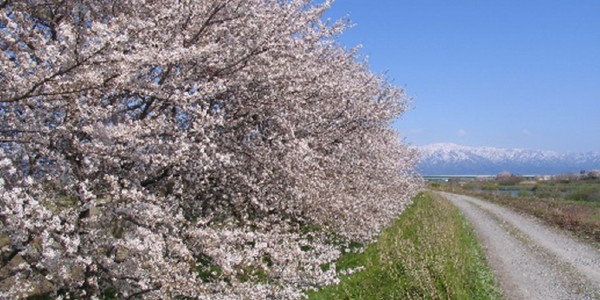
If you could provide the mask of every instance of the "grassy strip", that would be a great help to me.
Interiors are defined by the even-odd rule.
[[[570,231],[580,237],[596,244],[600,248],[600,201],[573,200],[562,196],[557,192],[547,195],[544,193],[538,193],[539,190],[543,190],[550,184],[540,184],[536,191],[523,190],[518,197],[497,193],[497,189],[480,189],[470,186],[478,183],[471,183],[463,187],[446,185],[437,187],[438,189],[460,193],[482,198],[511,208],[516,211],[535,216],[543,220],[547,223]],[[574,184],[569,185],[563,184],[561,188],[569,191],[568,196],[576,192],[580,189],[578,185]]]
[[[475,235],[469,224],[452,204],[438,196],[426,192],[416,197],[414,202],[391,227],[384,231],[376,243],[369,245],[362,254],[350,253],[343,256],[337,264],[339,271],[363,266],[367,269],[351,275],[343,276],[340,284],[329,286],[315,292],[308,292],[310,299],[499,299],[499,293],[495,287],[495,280],[484,259],[484,255]]]
[[[538,217],[549,223],[570,231],[583,238],[592,241],[596,243],[600,243],[600,208],[599,203],[578,203],[571,201],[552,198],[548,199],[533,197],[513,197],[505,195],[483,194],[482,197],[493,202],[506,206],[518,211]]]

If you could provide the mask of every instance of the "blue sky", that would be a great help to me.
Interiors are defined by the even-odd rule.
[[[413,101],[414,108],[394,123],[409,144],[418,145],[441,142],[451,142],[464,145],[540,149],[568,152],[600,151],[600,1],[594,0],[563,1],[515,0],[500,1],[452,0],[337,0],[325,16],[334,20],[347,16],[355,26],[347,30],[339,39],[342,44],[351,47],[362,43],[361,54],[367,56],[371,69],[378,73],[385,72],[395,85],[404,88]]]

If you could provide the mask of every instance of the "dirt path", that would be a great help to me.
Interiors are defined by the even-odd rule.
[[[523,216],[503,207],[472,197],[447,193],[439,193],[456,205],[475,228],[485,250],[488,260],[496,275],[506,299],[600,299],[600,250],[579,242],[567,234],[546,226],[532,218]]]

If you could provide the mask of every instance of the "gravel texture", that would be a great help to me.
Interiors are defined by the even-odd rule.
[[[567,233],[545,225],[535,218],[519,214],[498,205],[472,197],[448,193],[440,193],[460,209],[476,230],[485,250],[487,258],[498,280],[505,299],[600,299],[600,250],[577,240]]]

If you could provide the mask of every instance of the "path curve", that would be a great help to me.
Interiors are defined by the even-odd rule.
[[[600,299],[600,250],[576,240],[568,234],[557,229],[548,227],[533,217],[524,216],[501,206],[473,197],[448,193],[439,193],[460,209],[473,226],[485,250],[487,258],[498,280],[505,299]]]

